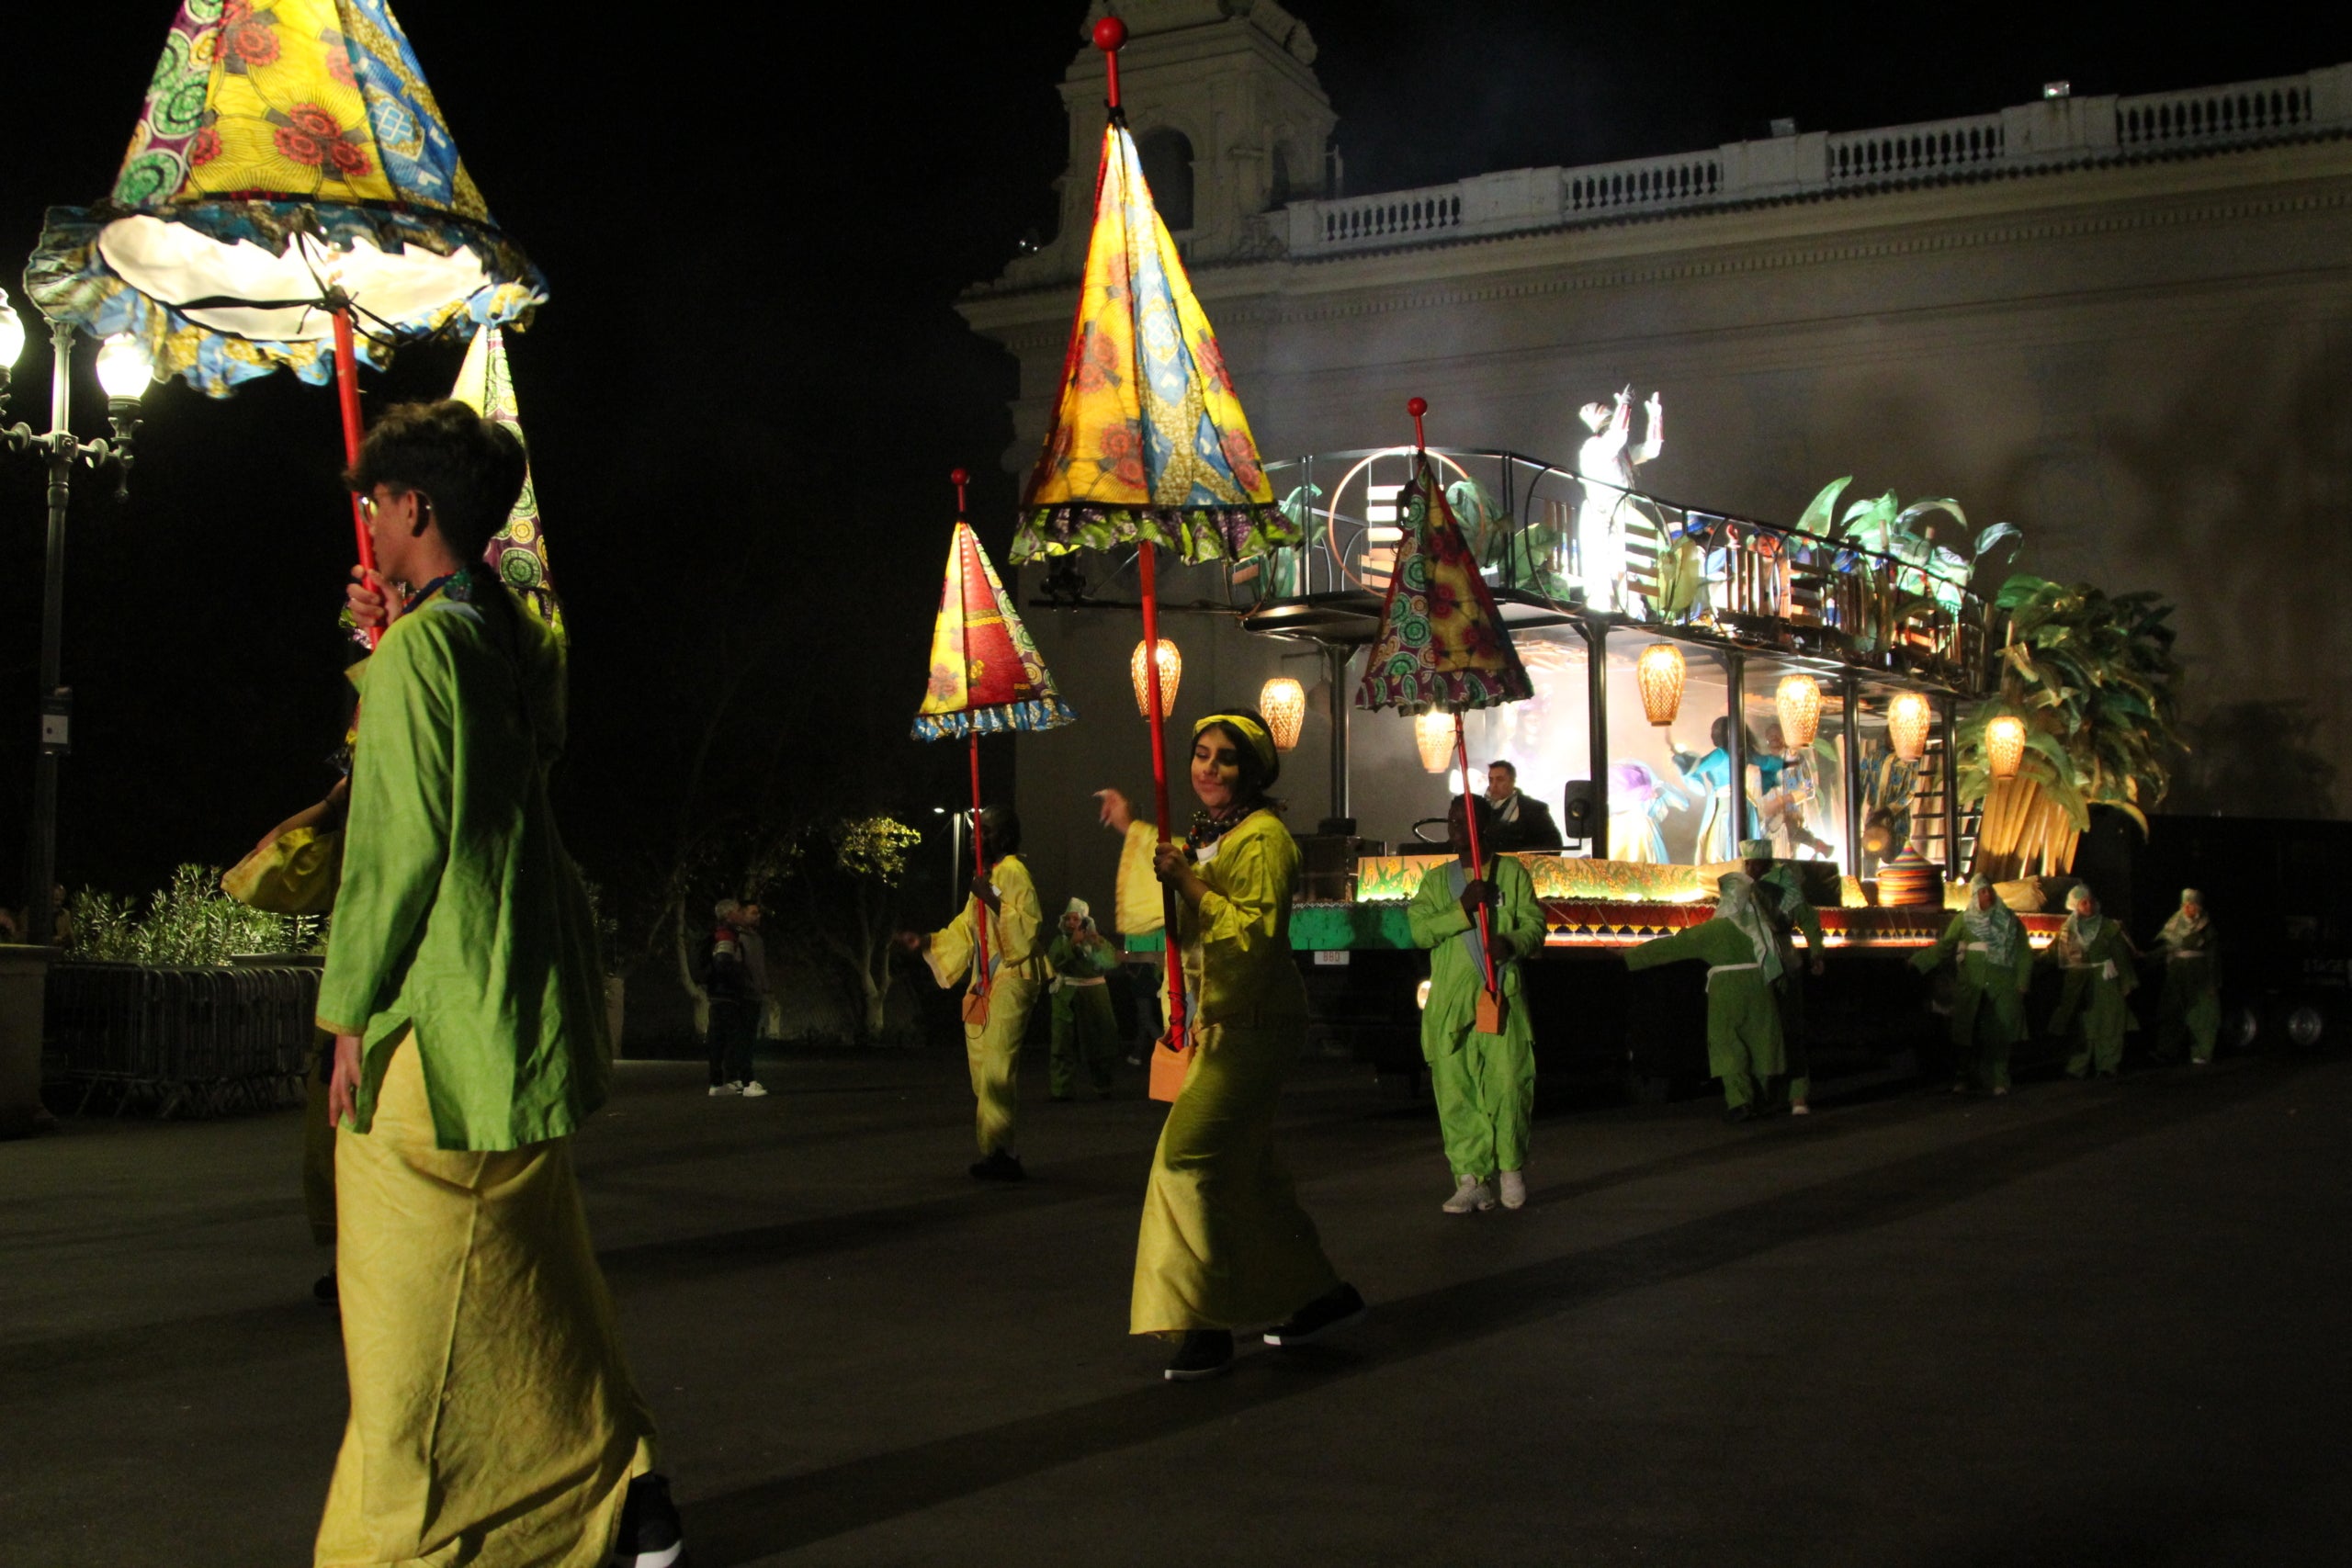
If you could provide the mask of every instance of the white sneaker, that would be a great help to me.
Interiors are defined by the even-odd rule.
[[[740,1086],[738,1092],[745,1098],[757,1098],[765,1096],[769,1093],[757,1080],[748,1080]]]
[[[1800,1100],[1792,1103],[1790,1108],[1790,1113],[1793,1116],[1805,1116],[1811,1114],[1809,1104],[1805,1101]]]
[[[1476,1176],[1463,1175],[1457,1178],[1457,1190],[1442,1205],[1443,1213],[1458,1214],[1494,1209],[1496,1201],[1493,1194],[1483,1179]]]
[[[1517,1210],[1524,1206],[1527,1199],[1527,1192],[1522,1170],[1506,1170],[1498,1173],[1499,1202],[1506,1210]]]
[[[707,1091],[709,1097],[718,1097],[736,1095],[742,1092],[741,1086],[731,1083],[712,1085]]]

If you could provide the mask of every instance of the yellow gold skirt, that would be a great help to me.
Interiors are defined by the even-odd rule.
[[[338,1281],[352,1409],[314,1551],[318,1568],[467,1564],[471,1568],[602,1568],[611,1551],[629,1480],[654,1468],[652,1424],[622,1359],[610,1298],[592,1249],[566,1139],[502,1153],[436,1150],[419,1053],[404,1040],[387,1068],[370,1133],[337,1132]]]

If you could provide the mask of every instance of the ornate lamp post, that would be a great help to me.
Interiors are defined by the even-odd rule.
[[[124,335],[107,340],[97,357],[97,373],[107,396],[111,439],[80,440],[71,433],[73,327],[53,322],[50,431],[40,434],[24,423],[0,423],[0,442],[12,453],[39,453],[48,470],[48,516],[40,666],[40,737],[28,864],[28,940],[45,944],[53,932],[58,759],[71,749],[71,691],[62,683],[62,625],[65,525],[74,464],[116,468],[118,497],[126,493],[140,397],[152,378],[147,360],[134,342]],[[0,297],[0,423],[7,417],[10,371],[25,344],[25,329],[11,306]]]

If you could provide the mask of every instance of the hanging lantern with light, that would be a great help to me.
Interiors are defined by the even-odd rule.
[[[1785,749],[1792,752],[1809,750],[1818,734],[1824,699],[1818,683],[1810,674],[1792,673],[1782,678],[1776,688],[1775,704]]]
[[[1926,698],[1918,694],[1906,692],[1894,696],[1888,710],[1887,731],[1889,741],[1896,756],[1903,761],[1917,761],[1924,756],[1931,720],[1931,708]]]
[[[1301,683],[1294,678],[1280,676],[1267,680],[1260,694],[1259,711],[1266,721],[1271,737],[1279,751],[1292,751],[1298,744],[1306,709],[1306,693]]]
[[[1424,770],[1432,774],[1443,774],[1452,763],[1454,749],[1454,728],[1452,716],[1442,710],[1432,710],[1415,716],[1414,726],[1417,747]]]
[[[2004,715],[1989,719],[1984,733],[1984,743],[1990,773],[1996,780],[2014,779],[2018,773],[2027,743],[2027,730],[2023,720],[2014,716]]]
[[[1644,711],[1650,723],[1662,728],[1672,724],[1678,715],[1687,676],[1686,661],[1675,644],[1661,641],[1645,648],[1636,664],[1636,681]]]
[[[1182,658],[1176,645],[1168,639],[1157,639],[1157,661],[1160,691],[1160,716],[1163,720],[1173,714],[1182,671]],[[1138,641],[1131,657],[1131,676],[1139,716],[1150,718],[1149,692],[1149,673],[1146,661],[1148,641]]]

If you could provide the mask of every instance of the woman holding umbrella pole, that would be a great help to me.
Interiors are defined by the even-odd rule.
[[[1214,714],[1195,724],[1189,775],[1202,806],[1187,840],[1155,844],[1153,868],[1172,897],[1187,987],[1194,1000],[1189,1072],[1161,1131],[1147,1190],[1133,1284],[1130,1332],[1176,1337],[1179,1348],[1163,1373],[1171,1382],[1212,1377],[1230,1369],[1235,1326],[1283,1318],[1263,1335],[1271,1346],[1300,1346],[1360,1321],[1367,1310],[1360,1293],[1338,1277],[1272,1143],[1281,1084],[1303,1048],[1307,1005],[1286,934],[1300,852],[1264,793],[1279,774],[1279,755],[1262,717],[1243,709]],[[1154,833],[1116,790],[1101,792],[1105,825],[1130,837]]]

